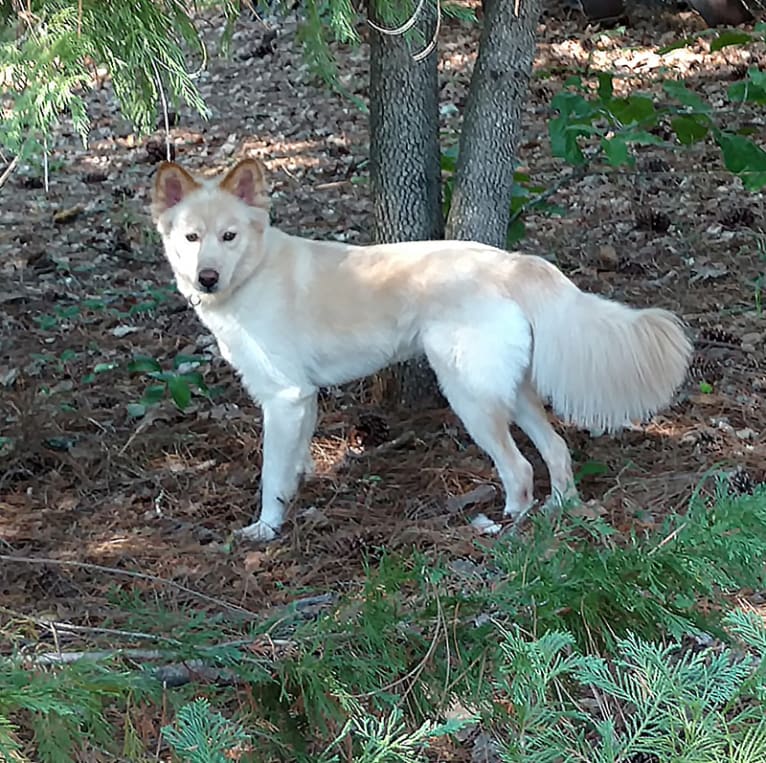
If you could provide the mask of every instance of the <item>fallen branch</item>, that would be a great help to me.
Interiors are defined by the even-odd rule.
[[[153,676],[165,686],[175,688],[198,681],[230,686],[244,683],[247,681],[228,669],[211,667],[198,660],[194,660],[184,663],[167,665],[159,667],[153,672]]]
[[[130,649],[113,649],[109,650],[76,651],[68,652],[49,652],[26,658],[20,661],[23,665],[30,667],[45,667],[59,665],[67,665],[79,662],[97,662],[122,657],[137,661],[151,661],[168,657],[167,652],[162,650]]]
[[[97,662],[121,657],[142,663],[171,658],[185,645],[182,641],[162,635],[139,631],[129,631],[113,628],[80,625],[38,617],[0,606],[0,611],[14,618],[26,621],[48,630],[53,634],[56,651],[16,658],[6,658],[11,662],[22,664],[29,667],[44,667],[72,664],[81,661]],[[262,656],[270,655],[276,660],[279,651],[290,650],[296,645],[290,638],[273,638],[272,633],[288,624],[291,615],[297,615],[300,619],[307,620],[316,616],[320,610],[334,603],[338,597],[333,593],[324,593],[298,599],[264,614],[263,621],[274,620],[266,633],[245,639],[234,640],[196,648],[201,653],[214,652],[223,648],[238,648],[247,647],[250,654],[246,659],[259,661]],[[62,633],[73,633],[116,636],[125,639],[158,642],[169,645],[167,649],[118,648],[89,650],[64,651],[58,647],[59,641],[58,636]],[[178,686],[193,680],[192,675],[219,682],[238,680],[234,673],[207,666],[203,659],[196,659],[159,667],[154,672],[157,678],[170,686]]]
[[[167,651],[134,649],[115,649],[113,650],[62,652],[44,653],[22,663],[29,667],[47,667],[69,665],[80,662],[98,662],[120,658],[125,658],[135,663],[142,669],[146,668],[146,663],[169,657]],[[241,683],[245,680],[229,669],[213,667],[200,658],[178,663],[170,663],[156,667],[152,672],[153,677],[168,687],[177,687],[200,680],[221,685],[231,685]]]
[[[173,657],[172,652],[168,650],[134,649],[112,649],[43,653],[20,661],[23,666],[30,668],[50,667],[70,665],[80,662],[98,662],[120,658],[133,662],[136,668],[145,670],[148,663]],[[220,685],[232,685],[245,683],[247,679],[240,676],[232,669],[215,667],[209,663],[215,660],[215,655],[211,654],[210,662],[202,658],[198,658],[164,664],[151,669],[151,675],[167,687],[177,687],[194,682],[203,681]],[[270,663],[292,651],[297,644],[288,640],[275,640],[268,638],[259,644],[255,639],[227,642],[206,647],[199,650],[212,653],[219,649],[246,647],[247,654],[243,654],[242,662]],[[19,660],[9,660],[17,664]]]

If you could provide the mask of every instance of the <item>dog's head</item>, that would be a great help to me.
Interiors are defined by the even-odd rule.
[[[262,163],[252,158],[238,163],[220,179],[196,179],[180,166],[171,162],[162,162],[157,172],[151,198],[152,217],[162,237],[164,250],[173,270],[179,290],[186,297],[208,302],[222,299],[246,280],[258,267],[264,255],[263,237],[269,222],[267,183]]]

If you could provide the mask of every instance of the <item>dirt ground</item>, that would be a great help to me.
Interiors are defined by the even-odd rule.
[[[173,285],[145,209],[158,151],[124,125],[107,83],[90,98],[95,122],[87,150],[64,125],[54,145],[48,194],[42,188],[40,167],[20,167],[0,192],[0,268],[5,286],[0,289],[0,554],[88,563],[160,577],[257,612],[313,591],[342,589],[360,576],[364,553],[378,546],[480,556],[469,521],[479,510],[500,521],[502,500],[494,471],[448,410],[388,412],[371,403],[368,385],[325,392],[314,447],[320,475],[303,489],[281,539],[264,549],[230,544],[230,531],[249,522],[256,507],[260,459],[260,416]],[[747,193],[722,167],[715,145],[687,150],[641,149],[636,170],[609,171],[599,167],[560,189],[553,200],[567,210],[563,218],[531,214],[524,249],[552,257],[581,287],[640,305],[657,305],[679,311],[698,338],[693,373],[674,406],[645,425],[612,438],[563,429],[582,477],[581,491],[617,527],[653,526],[669,511],[681,509],[711,466],[740,469],[739,488],[764,480],[766,464],[764,326],[757,280],[766,274],[765,197]],[[212,111],[208,122],[183,109],[173,116],[172,139],[179,161],[196,170],[222,167],[245,154],[263,157],[273,176],[273,222],[293,234],[366,242],[370,231],[367,118],[352,103],[317,86],[301,58],[289,19],[273,40],[261,20],[244,17],[238,25],[230,60],[213,60],[198,81]],[[711,55],[705,42],[661,59],[653,48],[704,27],[693,13],[636,12],[629,27],[599,36],[576,14],[545,17],[520,158],[534,179],[547,188],[570,171],[550,154],[546,131],[550,100],[575,66],[612,69],[622,90],[638,87],[658,93],[663,67],[690,77],[691,87],[715,102],[748,65],[766,65],[763,48],[729,48]],[[134,580],[89,567],[0,562],[0,590],[4,607],[23,613],[47,613],[87,625],[101,622],[115,588],[137,586],[179,604],[192,599],[149,580]],[[177,355],[206,355],[201,370],[213,399],[197,395],[183,414],[167,399],[139,419],[129,416],[128,405],[138,402],[151,380],[127,369],[134,356],[151,356],[170,370]],[[448,132],[458,127],[477,42],[477,30],[448,20],[441,34],[442,128]],[[339,49],[342,82],[356,94],[366,96],[367,48]],[[743,109],[725,114],[727,124],[763,125],[763,115]],[[519,443],[536,468],[540,497],[547,477],[532,446],[519,434]],[[497,487],[494,497],[471,506],[459,497],[487,484]],[[217,19],[208,18],[212,50]]]

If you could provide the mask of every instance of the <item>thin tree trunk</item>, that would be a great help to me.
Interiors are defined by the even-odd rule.
[[[443,224],[440,169],[437,54],[434,49],[424,60],[414,62],[413,57],[419,50],[417,43],[411,43],[401,35],[391,36],[371,30],[370,39],[370,171],[373,206],[373,237],[378,242],[439,239],[443,237]],[[389,402],[411,405],[439,399],[435,377],[424,358],[396,367],[384,382],[385,396]],[[433,34],[435,15],[427,3],[416,26],[427,43]],[[374,2],[370,2],[371,17],[375,20]]]
[[[509,220],[514,168],[513,164],[520,142],[522,111],[527,99],[528,88],[536,47],[536,30],[542,7],[542,0],[484,0],[484,22],[479,51],[473,73],[464,114],[455,184],[447,224],[446,234],[448,238],[474,240],[504,248]]]

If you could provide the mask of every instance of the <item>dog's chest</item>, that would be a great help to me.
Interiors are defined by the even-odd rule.
[[[286,388],[294,387],[302,382],[289,347],[276,336],[259,325],[250,317],[246,323],[229,314],[205,310],[198,310],[199,317],[215,336],[222,356],[239,372],[245,385],[250,393],[259,400],[272,395]]]

